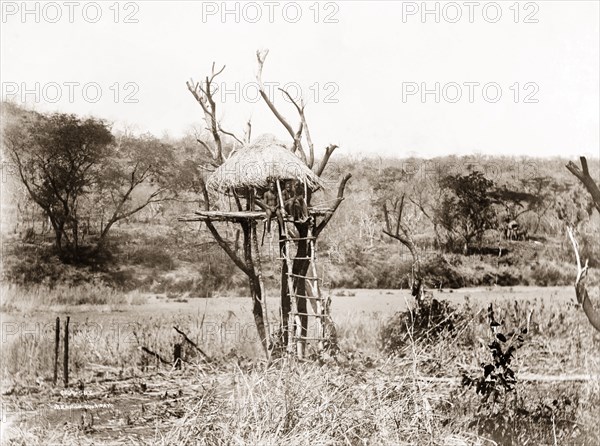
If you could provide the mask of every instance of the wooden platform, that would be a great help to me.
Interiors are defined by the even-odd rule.
[[[230,221],[261,220],[266,218],[266,214],[263,210],[255,211],[209,211],[199,210],[191,214],[184,215],[179,217],[178,221],[190,222],[210,220],[213,221]],[[325,216],[332,213],[334,211],[329,208],[309,208],[308,211],[311,216]],[[288,221],[294,221],[290,216],[286,216],[285,220]]]

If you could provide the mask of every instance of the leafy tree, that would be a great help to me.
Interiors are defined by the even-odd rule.
[[[103,160],[103,172],[97,179],[97,186],[96,193],[110,216],[102,229],[96,246],[100,248],[104,246],[108,234],[113,225],[119,221],[128,218],[153,203],[174,199],[173,187],[177,177],[178,167],[170,145],[162,142],[150,134],[145,134],[138,137],[127,135],[120,138],[113,155]]]
[[[9,103],[3,113],[6,124],[3,134],[4,145],[29,196],[43,211],[49,220],[54,232],[55,244],[61,259],[80,258],[82,234],[81,223],[90,219],[90,215],[102,215],[101,229],[93,253],[103,247],[109,232],[115,223],[136,213],[151,203],[172,198],[170,184],[177,171],[170,146],[149,135],[138,136],[124,135],[116,140],[106,122],[95,118],[82,118],[68,114],[42,114],[23,109]],[[103,222],[105,212],[108,218]]]
[[[493,208],[494,200],[491,193],[494,187],[494,183],[477,170],[467,175],[450,175],[443,178],[440,182],[440,186],[445,192],[438,207],[435,211],[437,220],[447,233],[447,248],[456,249],[459,241],[462,245],[462,250],[466,255],[475,241],[481,246],[482,238],[486,230],[495,227],[496,216]]]
[[[535,226],[531,229],[537,233],[539,229],[542,220],[546,215],[552,206],[556,204],[556,197],[569,189],[569,186],[557,181],[549,176],[545,175],[535,176],[536,177],[522,179],[520,186],[525,193],[533,197],[525,202],[523,207],[519,213],[521,215],[527,212],[532,212],[535,217]]]
[[[33,201],[42,208],[49,219],[55,234],[56,246],[60,252],[77,252],[79,248],[79,207],[81,197],[89,192],[94,185],[96,176],[101,173],[100,163],[111,151],[114,138],[105,122],[93,118],[81,119],[74,115],[64,114],[45,115],[33,112],[21,111],[8,122],[4,132],[5,145],[23,183]]]
[[[506,220],[516,220],[519,216],[532,211],[537,207],[542,199],[542,197],[526,192],[510,189],[504,186],[492,192],[492,196],[498,203],[504,207]]]

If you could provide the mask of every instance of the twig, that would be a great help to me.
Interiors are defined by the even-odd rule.
[[[181,335],[183,336],[184,340],[197,350],[197,351],[201,353],[205,359],[205,360],[209,361],[212,359],[194,342],[182,331],[176,327],[173,327],[175,331],[176,331]]]
[[[163,358],[157,353],[150,350],[144,346],[142,346],[141,349],[144,352],[150,355],[155,357],[156,359],[160,360],[161,363],[170,365],[171,363]]]

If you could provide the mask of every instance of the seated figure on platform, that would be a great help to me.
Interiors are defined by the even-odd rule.
[[[295,196],[293,188],[292,180],[286,180],[283,191],[282,190],[282,195],[284,206],[286,213],[293,216],[293,205]]]
[[[283,218],[279,204],[275,183],[273,180],[269,184],[269,189],[264,193],[263,198],[267,220],[267,232],[270,232],[271,226],[271,220],[275,214],[279,221],[280,225],[283,225]]]
[[[305,197],[304,184],[300,181],[295,181],[295,191],[293,199],[292,209],[291,213],[294,219],[302,223],[308,221],[309,215],[306,201]]]

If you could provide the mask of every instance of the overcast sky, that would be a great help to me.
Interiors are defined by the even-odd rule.
[[[220,116],[225,129],[242,135],[246,119],[252,118],[253,134],[273,133],[285,139],[286,133],[262,101],[258,101],[255,81],[257,49],[270,49],[262,79],[271,83],[275,102],[296,128],[298,116],[275,88],[287,84],[290,94],[304,96],[311,133],[318,148],[336,142],[347,153],[378,153],[384,155],[502,154],[553,155],[585,154],[599,157],[599,26],[600,14],[598,1],[484,2],[427,2],[425,16],[423,2],[227,2],[82,2],[28,2],[26,12],[20,2],[2,2],[0,73],[3,98],[31,104],[38,109],[97,115],[115,122],[115,127],[134,126],[137,130],[180,137],[203,119],[200,108],[186,88],[186,79],[199,79],[209,72],[213,61],[227,67],[217,81],[221,88]]]

